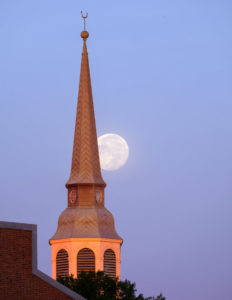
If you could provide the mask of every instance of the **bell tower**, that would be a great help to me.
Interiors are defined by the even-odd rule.
[[[84,22],[84,29],[81,33],[83,44],[77,109],[75,127],[71,171],[70,176],[66,184],[67,192],[67,207],[60,215],[56,232],[49,242],[51,247],[52,261],[52,276],[55,280],[58,276],[67,276],[73,274],[76,278],[81,271],[104,271],[108,276],[120,278],[120,265],[121,255],[120,251],[122,239],[115,230],[114,219],[112,215],[105,207],[105,202],[104,191],[106,184],[102,178],[99,157],[94,109],[87,49],[86,45],[86,41],[89,35],[85,28],[85,21],[87,17],[82,15]]]

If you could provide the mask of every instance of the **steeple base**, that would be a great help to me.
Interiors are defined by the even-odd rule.
[[[76,278],[81,271],[104,271],[105,274],[113,278],[118,277],[120,280],[121,245],[123,240],[119,239],[95,238],[68,238],[70,239],[50,240],[52,256],[52,275],[53,279],[57,279],[58,276],[68,276],[72,274]]]

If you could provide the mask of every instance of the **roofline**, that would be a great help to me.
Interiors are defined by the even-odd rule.
[[[46,274],[37,269],[37,225],[35,224],[20,223],[0,221],[0,228],[10,229],[17,230],[31,231],[32,233],[32,273],[46,282],[59,290],[65,294],[76,300],[86,300],[85,298],[79,295],[70,289],[56,281]]]

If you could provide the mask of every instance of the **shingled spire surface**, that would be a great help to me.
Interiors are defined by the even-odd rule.
[[[96,127],[93,101],[89,65],[86,41],[89,35],[87,31],[82,31],[81,36],[83,39],[83,50],[82,55],[80,76],[78,100],[75,129],[73,149],[71,171],[70,177],[66,185],[67,186],[78,184],[89,184],[106,185],[102,177],[101,172],[97,139]]]

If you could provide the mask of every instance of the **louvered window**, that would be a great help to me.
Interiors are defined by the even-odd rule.
[[[88,272],[89,271],[94,271],[95,273],[95,257],[94,253],[91,249],[87,248],[83,248],[78,252],[77,259],[77,274],[78,274],[82,271]]]
[[[57,253],[56,260],[56,277],[62,276],[63,277],[69,276],[69,269],[68,252],[66,250],[62,249]]]
[[[114,251],[110,249],[107,249],[104,253],[104,271],[105,275],[107,275],[113,278],[117,277],[116,276],[116,257]]]

